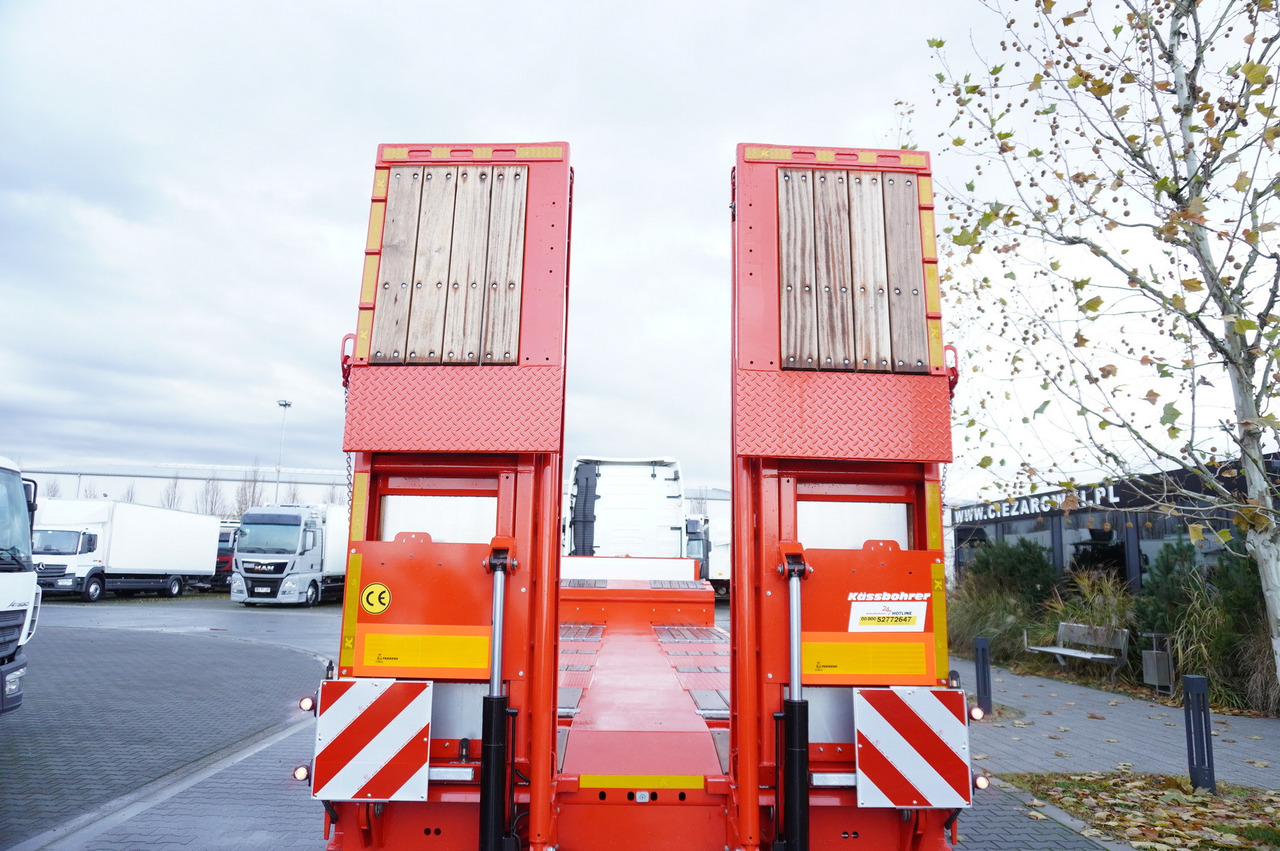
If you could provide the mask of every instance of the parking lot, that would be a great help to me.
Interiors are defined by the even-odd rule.
[[[341,606],[331,603],[314,608],[240,607],[223,595],[193,595],[172,599],[149,597],[86,604],[73,600],[49,600],[43,608],[39,630],[29,646],[30,670],[23,709],[0,720],[0,849],[26,851],[46,848],[133,851],[137,849],[323,849],[323,809],[290,773],[312,757],[313,718],[297,709],[297,698],[313,692],[338,644]],[[1024,801],[994,787],[979,794],[960,820],[961,847],[993,851],[1084,851],[1113,846],[1080,836],[1077,825],[1029,818]],[[1061,769],[1030,737],[1011,743],[1005,726],[979,724],[972,731],[974,750],[1015,771]],[[1004,675],[999,699],[1012,704],[1044,692],[1047,700],[1071,699],[1053,712],[1084,708],[1092,692],[1077,687],[1059,697],[1052,682]],[[1140,701],[1124,701],[1138,720],[1179,740],[1181,732],[1165,718],[1146,722],[1149,708]],[[1115,758],[1082,740],[1071,749],[1097,768],[1110,768]],[[1246,738],[1265,749],[1274,748],[1270,727]],[[717,622],[727,625],[727,602],[717,605]],[[1143,729],[1127,739],[1132,743],[1149,737]],[[1253,781],[1265,785],[1271,778],[1260,773]],[[1124,709],[1111,706],[1106,713],[1118,717]]]
[[[173,599],[104,600],[94,604],[53,600],[44,605],[37,634],[27,649],[30,663],[24,707],[0,722],[0,848],[321,848],[322,808],[289,772],[310,759],[312,718],[298,710],[296,699],[312,692],[324,674],[326,653],[336,648],[341,607],[244,609],[221,595],[194,595]]]

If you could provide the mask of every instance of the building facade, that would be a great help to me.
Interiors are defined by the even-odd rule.
[[[1139,589],[1146,571],[1166,544],[1191,542],[1188,524],[1196,520],[1167,511],[1151,511],[1152,497],[1137,483],[1126,482],[1076,490],[1061,490],[1008,499],[951,507],[951,518],[956,578],[961,577],[974,556],[974,549],[988,542],[1031,540],[1044,549],[1057,570],[1098,569],[1112,571],[1126,580],[1134,591]],[[1212,534],[1196,545],[1198,564],[1214,564],[1223,546]]]

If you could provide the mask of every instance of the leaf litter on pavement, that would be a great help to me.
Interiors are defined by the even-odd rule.
[[[1218,783],[1218,795],[1192,788],[1188,778],[1154,774],[1138,774],[1123,770],[1116,772],[1002,775],[1002,779],[1034,795],[1030,807],[1042,807],[1045,800],[1090,825],[1082,833],[1097,837],[1105,835],[1125,841],[1139,851],[1227,851],[1231,849],[1280,850],[1280,793]],[[1043,817],[1036,809],[1029,809],[1029,818]]]

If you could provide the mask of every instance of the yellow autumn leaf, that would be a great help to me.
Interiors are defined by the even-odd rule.
[[[1268,70],[1268,66],[1251,62],[1247,62],[1241,67],[1241,71],[1244,75],[1247,81],[1252,85],[1260,85],[1266,81]]]

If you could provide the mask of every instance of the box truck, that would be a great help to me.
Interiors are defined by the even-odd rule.
[[[249,606],[264,604],[298,604],[311,607],[327,597],[341,597],[345,580],[348,527],[346,506],[270,505],[250,509],[243,514],[234,541],[233,570],[231,578],[231,600]]]
[[[23,479],[16,464],[0,456],[0,715],[15,710],[21,705],[23,697],[22,683],[28,667],[23,648],[35,632],[41,598],[32,561],[31,544],[32,521],[36,503],[36,484],[33,480]]]
[[[77,594],[86,602],[95,602],[109,591],[121,597],[130,597],[141,591],[154,591],[169,597],[179,596],[187,586],[208,586],[215,572],[220,521],[218,517],[111,500],[45,499],[37,510],[33,538],[33,553],[40,563],[37,573],[40,586],[47,592]]]

